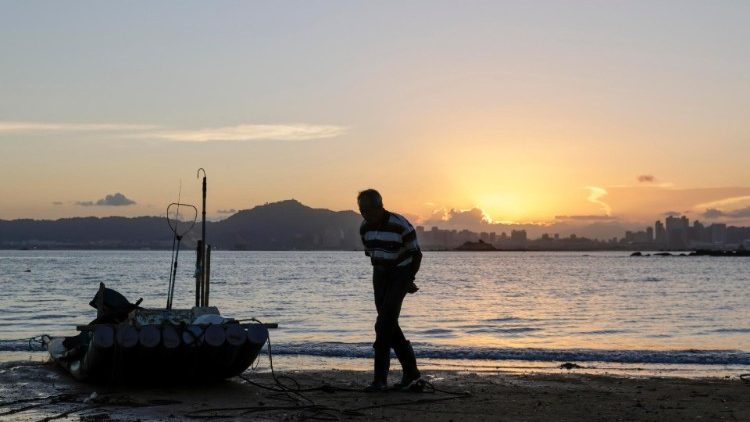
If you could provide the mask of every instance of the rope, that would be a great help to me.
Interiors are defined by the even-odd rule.
[[[33,351],[45,348],[51,339],[51,336],[47,334],[38,335],[26,338],[10,339],[6,339],[0,340],[2,342],[28,342],[28,351]],[[38,342],[38,348],[34,348],[33,344]]]
[[[300,419],[335,421],[341,420],[340,416],[367,416],[360,411],[371,409],[430,403],[470,397],[470,392],[456,392],[440,389],[427,381],[422,381],[422,385],[427,388],[422,393],[431,394],[440,393],[447,394],[447,397],[426,398],[415,400],[409,400],[358,407],[341,409],[318,404],[303,393],[316,392],[334,393],[339,392],[351,392],[367,394],[364,390],[324,384],[316,387],[303,388],[295,378],[287,375],[277,375],[274,368],[271,338],[269,333],[267,338],[269,366],[274,383],[273,385],[266,385],[256,382],[241,374],[238,376],[248,384],[276,393],[269,397],[276,399],[293,403],[289,406],[251,406],[216,408],[209,408],[188,412],[186,416],[199,419],[226,418],[233,418],[254,413],[277,411],[299,411],[308,414],[301,414]],[[249,320],[263,324],[259,319],[252,318]],[[288,380],[286,384],[281,380]]]
[[[42,402],[26,405],[15,409],[11,409],[0,413],[0,417],[23,412],[39,407],[59,403],[71,403],[76,401],[76,394],[59,394],[45,397],[40,397],[28,399],[22,399],[9,402],[0,403],[0,406],[5,407],[11,406],[15,404],[25,403]]]

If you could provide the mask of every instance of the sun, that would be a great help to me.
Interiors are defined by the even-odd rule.
[[[524,218],[527,212],[520,199],[517,195],[506,193],[501,194],[497,193],[491,194],[483,194],[478,196],[475,201],[477,208],[481,210],[484,220],[490,223],[512,223]]]

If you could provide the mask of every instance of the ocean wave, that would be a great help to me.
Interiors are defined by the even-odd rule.
[[[603,330],[581,331],[580,334],[587,335],[603,335],[620,334],[632,332],[630,330],[618,329],[603,329]]]
[[[633,350],[579,349],[508,348],[501,348],[437,345],[428,343],[412,343],[416,353],[420,358],[460,360],[511,360],[553,362],[563,361],[656,364],[726,365],[750,365],[750,352],[735,350]],[[372,358],[372,343],[312,342],[292,342],[290,343],[272,343],[272,353],[280,355],[301,355],[327,357]],[[0,340],[0,352],[23,351],[45,351],[44,346],[37,340],[15,339],[13,340]]]
[[[750,328],[720,328],[712,331],[712,332],[717,333],[750,333]]]
[[[426,343],[412,343],[418,357],[436,359],[487,360],[557,361],[666,364],[729,365],[750,365],[750,352],[731,350],[632,350],[511,348],[470,347],[437,345]],[[273,344],[273,353],[283,355],[306,355],[330,357],[372,358],[372,343],[357,343],[319,342],[317,343],[289,343]]]
[[[489,327],[483,327],[468,329],[464,332],[471,334],[490,334],[494,333],[503,334],[509,334],[509,335],[529,333],[542,330],[540,328],[530,327],[516,327],[504,328],[491,326]]]

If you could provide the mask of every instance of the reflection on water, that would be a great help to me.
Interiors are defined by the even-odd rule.
[[[640,350],[720,349],[750,351],[750,277],[747,271],[750,258],[695,257],[687,258],[629,258],[626,253],[467,253],[427,252],[418,279],[421,291],[406,298],[401,325],[410,340],[440,348],[508,348]],[[216,252],[212,256],[211,304],[219,306],[223,314],[239,318],[254,317],[280,323],[281,327],[272,334],[280,345],[310,342],[323,344],[372,342],[374,317],[369,261],[359,252]],[[143,307],[165,307],[169,265],[169,251],[0,251],[0,283],[4,295],[0,296],[0,339],[22,338],[42,333],[71,334],[74,326],[93,319],[95,312],[88,304],[101,281],[125,294],[132,302],[143,296]],[[176,307],[190,307],[194,299],[193,254],[182,252],[176,291]]]

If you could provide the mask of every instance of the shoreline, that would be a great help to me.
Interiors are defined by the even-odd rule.
[[[482,359],[428,358],[418,357],[420,368],[426,373],[447,371],[459,374],[510,375],[526,374],[543,375],[572,375],[611,376],[637,378],[667,377],[691,380],[708,379],[739,379],[739,375],[750,373],[750,365],[717,364],[657,363],[632,363],[597,361],[559,360]],[[371,370],[372,359],[367,357],[326,356],[299,354],[273,354],[275,370],[283,371],[343,370],[347,371],[366,372]],[[4,366],[16,364],[44,364],[50,361],[48,351],[0,351],[0,371]],[[253,366],[258,374],[270,372],[268,350],[264,347]],[[399,365],[396,359],[392,357],[391,368],[397,369]]]
[[[285,385],[310,390],[300,394],[270,391],[237,378],[206,386],[128,387],[84,384],[76,382],[54,364],[37,362],[6,362],[0,366],[0,415],[7,420],[39,420],[69,412],[68,417],[73,420],[137,421],[202,420],[299,420],[312,417],[325,417],[331,420],[384,420],[437,421],[479,420],[536,421],[589,420],[680,421],[690,419],[715,420],[740,420],[750,414],[750,383],[737,379],[707,378],[692,379],[669,377],[632,377],[570,373],[544,374],[526,372],[512,373],[481,373],[452,370],[425,370],[425,377],[438,389],[432,393],[398,392],[367,394],[358,391],[370,382],[371,372],[364,370],[341,369],[307,370],[294,369],[295,361],[282,359],[276,365],[276,374]],[[276,388],[270,372],[248,370],[243,376],[261,386]],[[396,371],[391,374],[391,383],[399,378],[400,373]],[[336,387],[325,391],[318,389],[324,385]]]

